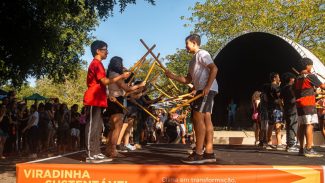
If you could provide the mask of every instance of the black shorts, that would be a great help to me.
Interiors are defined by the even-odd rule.
[[[319,120],[325,120],[325,115],[319,115]]]
[[[128,111],[126,115],[128,117],[136,118],[138,113],[138,108],[135,106],[131,105],[127,107]]]
[[[108,103],[107,112],[109,116],[113,115],[114,114],[119,114],[119,113],[123,114],[123,108],[118,105],[117,103],[113,102],[108,99]],[[123,105],[124,98],[121,95],[120,97],[116,97],[117,101],[121,103]]]
[[[197,112],[205,113],[209,112],[212,113],[212,111],[214,103],[214,98],[217,93],[216,91],[209,91],[208,95],[206,96],[201,97],[196,100],[192,103],[192,110],[196,111]],[[195,94],[197,95],[203,92],[200,90]]]

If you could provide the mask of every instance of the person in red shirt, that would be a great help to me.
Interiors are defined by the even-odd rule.
[[[91,45],[91,52],[94,57],[92,61],[89,66],[87,76],[87,89],[84,95],[84,103],[86,110],[86,122],[85,137],[86,149],[87,155],[86,162],[97,163],[113,161],[101,153],[100,146],[100,141],[102,129],[103,122],[102,113],[102,109],[107,107],[107,101],[106,86],[119,80],[127,78],[130,76],[130,72],[126,72],[117,77],[111,79],[106,77],[106,73],[103,65],[102,60],[106,59],[108,54],[107,45],[104,41],[96,40]]]
[[[311,72],[313,65],[313,61],[308,58],[302,58],[301,61],[303,68],[296,80],[294,84],[294,90],[296,99],[296,103],[298,115],[298,137],[300,144],[299,155],[309,157],[322,157],[323,155],[318,153],[312,149],[313,142],[313,125],[318,123],[318,119],[316,107],[316,101],[314,87],[318,88],[325,89],[325,84],[320,81],[315,74],[312,74]],[[304,141],[306,137],[306,147],[304,147]]]

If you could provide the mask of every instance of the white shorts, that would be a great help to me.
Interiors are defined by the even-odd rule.
[[[182,134],[180,135],[185,136],[186,133],[186,129],[184,124],[180,124],[180,129]]]
[[[318,122],[318,115],[316,114],[310,114],[308,115],[298,116],[297,122],[298,120],[298,124],[317,124]]]
[[[80,130],[75,128],[72,128],[71,131],[71,136],[78,137],[79,137],[80,133]]]

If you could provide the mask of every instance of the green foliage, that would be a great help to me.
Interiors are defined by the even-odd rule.
[[[18,101],[24,100],[23,98],[31,95],[34,93],[38,93],[43,96],[47,98],[59,98],[60,103],[66,102],[69,107],[77,103],[80,107],[83,106],[83,97],[84,93],[87,89],[86,82],[87,71],[80,69],[76,72],[79,77],[75,78],[66,78],[64,83],[54,83],[52,79],[46,78],[41,78],[36,81],[36,86],[32,87],[28,85],[24,85],[17,91],[17,95]],[[7,91],[12,90],[16,90],[12,88],[14,87],[6,86],[3,89]],[[33,101],[27,101],[29,106],[35,102]],[[44,102],[43,100],[38,102]]]
[[[207,36],[209,40],[207,46],[212,51],[216,51],[220,46],[240,33],[247,31],[263,30],[272,31],[290,38],[309,49],[319,57],[324,63],[325,59],[325,18],[325,3],[321,0],[307,1],[293,0],[289,1],[277,0],[272,1],[268,0],[262,0],[258,1],[252,0],[207,0],[206,2],[202,3],[197,2],[192,11],[192,17],[185,18],[195,25],[195,32],[200,32]]]
[[[77,73],[78,77],[76,78],[66,78],[64,83],[56,83],[52,80],[48,78],[45,78],[37,80],[35,90],[38,93],[46,97],[51,98],[59,98],[61,104],[62,102],[67,103],[69,107],[74,104],[78,104],[79,106],[83,106],[83,100],[84,92],[86,91],[87,87],[86,85],[87,71],[80,69]]]
[[[90,32],[97,26],[100,19],[105,19],[113,14],[114,5],[119,5],[121,13],[124,10],[127,4],[135,4],[136,0],[121,0],[117,1],[113,0],[83,0],[79,1],[67,0],[63,1],[33,0],[16,1],[8,0],[1,1],[0,15],[1,19],[0,24],[2,31],[0,35],[0,85],[9,84],[18,87],[24,83],[28,77],[33,77],[40,78],[45,76],[57,83],[65,81],[65,78],[75,78],[84,61],[79,58],[84,54],[84,46],[89,44],[93,38]],[[154,4],[154,0],[146,0],[152,4]]]

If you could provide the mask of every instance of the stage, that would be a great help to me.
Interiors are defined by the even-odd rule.
[[[309,158],[302,156],[298,156],[297,153],[289,153],[284,151],[270,150],[264,150],[252,145],[214,145],[217,162],[212,164],[198,165],[185,165],[180,160],[188,155],[189,145],[175,144],[149,144],[141,149],[130,152],[123,153],[127,157],[115,159],[112,162],[99,164],[93,164],[85,163],[85,152],[81,151],[39,160],[18,164],[16,165],[17,175],[17,182],[21,182],[36,183],[40,182],[49,183],[82,183],[87,182],[110,183],[142,183],[149,182],[156,183],[171,182],[175,183],[182,182],[270,182],[324,182],[324,172],[325,158]],[[315,147],[317,151],[325,155],[325,148]]]

